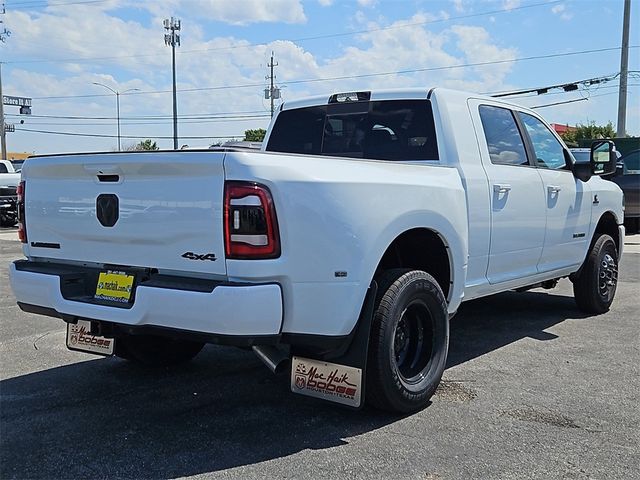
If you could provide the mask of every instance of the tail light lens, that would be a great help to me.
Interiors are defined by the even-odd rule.
[[[225,202],[224,211],[226,256],[230,259],[268,259],[280,257],[280,241],[275,208],[271,194],[267,187],[256,183],[240,182],[225,182]]]
[[[25,182],[23,179],[19,184],[17,188],[17,203],[18,225],[18,236],[19,240],[23,243],[27,243],[27,239],[25,217]]]

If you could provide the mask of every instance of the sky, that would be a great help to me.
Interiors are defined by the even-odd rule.
[[[492,94],[601,78],[609,81],[585,85],[570,93],[556,88],[543,95],[531,94],[515,96],[510,100],[538,110],[550,122],[572,125],[616,123],[623,10],[622,0],[159,0],[5,0],[5,12],[0,18],[11,33],[0,46],[3,95],[33,97],[32,116],[19,115],[17,107],[5,107],[7,122],[16,124],[16,131],[7,134],[8,151],[42,153],[117,150],[116,96],[97,82],[120,92],[121,142],[125,148],[147,138],[155,140],[160,148],[172,148],[172,100],[171,47],[165,46],[163,19],[173,16],[181,20],[181,44],[176,53],[180,145],[203,147],[226,139],[242,137],[245,130],[269,126],[269,101],[264,98],[270,55],[275,54],[275,82],[283,94],[281,101],[345,91],[439,86]],[[629,83],[627,133],[640,136],[640,1],[632,0],[629,63]]]

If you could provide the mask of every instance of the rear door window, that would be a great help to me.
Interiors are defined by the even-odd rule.
[[[431,105],[428,100],[391,100],[387,101],[336,103],[325,106],[286,110],[280,113],[273,129],[266,150],[290,153],[302,153],[372,159],[405,161],[412,160],[438,160],[438,152],[434,121]]]
[[[523,139],[518,128],[516,121],[511,110],[504,108],[485,105],[479,106],[479,112],[485,135],[491,163],[501,165],[528,166],[529,164],[524,145]]]
[[[274,126],[268,142],[267,151],[273,151],[302,154],[320,154],[321,150],[324,124],[326,116],[326,106],[315,107],[287,110],[280,113]]]

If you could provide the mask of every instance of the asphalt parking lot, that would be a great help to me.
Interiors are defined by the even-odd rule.
[[[428,408],[411,416],[394,416],[367,409],[358,413],[289,393],[288,376],[273,376],[251,352],[229,347],[208,346],[191,364],[177,368],[146,371],[115,358],[100,358],[66,350],[63,321],[23,313],[17,308],[8,284],[7,265],[22,254],[13,230],[0,232],[0,479],[125,478],[354,478],[485,479],[561,478],[566,479],[640,479],[640,235],[627,236],[616,300],[609,314],[585,318],[575,307],[569,282],[564,279],[555,290],[509,293],[466,303],[452,322],[450,356],[443,382]]]

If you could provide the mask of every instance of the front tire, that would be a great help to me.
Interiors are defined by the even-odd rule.
[[[394,269],[386,272],[378,279],[379,291],[372,327],[366,376],[366,399],[372,405],[380,409],[405,413],[417,411],[425,407],[436,390],[444,371],[448,351],[449,325],[446,300],[440,287],[432,276],[421,270]]]
[[[204,347],[204,343],[150,335],[130,335],[125,337],[121,337],[116,340],[116,356],[140,364],[151,367],[165,367],[180,364],[188,361],[194,358]]]
[[[588,313],[600,314],[608,311],[613,301],[617,287],[618,269],[618,255],[615,243],[611,236],[604,234],[596,239],[587,257],[580,273],[573,281],[574,297],[579,308]]]

